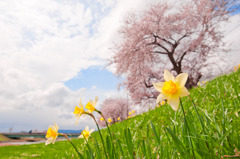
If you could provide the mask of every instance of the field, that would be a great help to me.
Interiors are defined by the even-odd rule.
[[[110,126],[111,136],[106,128],[101,130],[105,145],[105,150],[108,158],[173,158],[204,158],[208,159],[234,157],[240,157],[240,129],[239,125],[240,119],[240,68],[231,74],[221,76],[215,79],[190,90],[190,97],[185,97],[181,98],[181,104],[178,111],[173,111],[170,106],[166,104],[162,106],[153,109],[147,112],[128,119]],[[75,139],[71,140],[81,154],[79,157],[69,141],[61,141],[46,146],[43,144],[37,144],[17,146],[10,146],[0,147],[0,158],[52,158],[106,158],[100,136],[98,132],[93,132],[87,145],[83,139]]]

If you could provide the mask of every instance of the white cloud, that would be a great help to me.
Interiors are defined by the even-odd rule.
[[[28,113],[34,114],[34,111],[38,110],[39,116],[43,116],[51,121],[51,117],[59,120],[59,116],[68,114],[73,111],[74,107],[81,96],[84,97],[83,92],[87,92],[84,88],[77,91],[71,91],[63,85],[63,82],[72,78],[81,70],[90,66],[102,64],[102,60],[97,59],[95,53],[88,52],[92,39],[89,27],[93,20],[92,11],[90,8],[79,2],[73,3],[69,1],[59,2],[52,0],[36,1],[38,0],[25,0],[20,3],[15,0],[9,1],[1,1],[0,4],[0,60],[0,97],[1,111],[0,115],[1,121],[5,121],[5,125],[10,123],[7,121],[16,120],[19,126],[27,120]],[[46,115],[52,111],[52,115]],[[37,119],[38,115],[32,117]],[[44,124],[46,125],[45,119]]]
[[[230,53],[229,51],[230,58],[229,65],[235,66],[233,65],[238,65],[240,60],[240,47],[239,43],[240,39],[240,14],[236,14],[238,15],[235,15],[230,18],[228,24],[227,22],[223,28],[225,33],[224,35],[225,35],[224,41],[229,48],[230,48]]]
[[[98,108],[104,99],[115,96],[124,96],[124,93],[119,93],[114,90],[110,91],[101,90],[96,86],[89,90],[83,88],[77,91],[73,91],[64,86],[63,82],[72,78],[81,70],[94,65],[106,65],[106,60],[114,54],[110,49],[116,40],[116,32],[121,26],[122,21],[125,15],[130,11],[137,11],[142,9],[146,9],[146,6],[157,1],[133,0],[134,1],[123,0],[117,0],[113,1],[109,0],[91,0],[82,2],[73,0],[55,1],[57,0],[23,0],[20,4],[18,0],[1,0],[0,3],[0,103],[0,131],[7,131],[10,126],[15,124],[15,130],[18,131],[22,129],[46,129],[49,124],[56,122],[63,128],[75,129],[75,119],[72,112],[80,97],[86,102],[91,98],[99,96],[99,103]],[[234,33],[229,33],[229,40],[238,39],[239,26]],[[87,124],[95,125],[87,120],[81,120],[83,129]],[[233,23],[239,23],[239,16]],[[236,41],[233,45],[237,47]]]

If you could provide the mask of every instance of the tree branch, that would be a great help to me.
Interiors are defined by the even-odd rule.
[[[157,41],[158,36],[155,36],[153,33],[154,41],[146,45],[154,45],[155,44],[160,47],[167,52],[166,54],[170,53],[170,51],[165,47],[159,43]]]
[[[156,38],[157,38],[167,43],[172,47],[173,45],[171,42],[165,39],[158,36],[159,35],[154,35],[153,33],[153,37]]]
[[[163,54],[167,54],[169,53],[159,51],[155,51],[153,53]]]
[[[181,67],[181,64],[184,57],[187,53],[187,52],[186,50],[180,58],[180,61],[179,59],[177,63],[179,64],[177,65]]]

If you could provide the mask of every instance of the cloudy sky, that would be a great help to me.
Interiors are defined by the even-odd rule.
[[[123,96],[126,94],[117,91],[117,85],[121,80],[114,76],[112,72],[113,68],[105,68],[107,61],[113,54],[111,48],[116,36],[116,32],[121,25],[124,16],[130,11],[135,11],[143,9],[146,5],[150,5],[154,0],[146,2],[142,0],[42,0],[1,0],[0,3],[0,132],[8,132],[10,127],[15,131],[28,131],[32,129],[44,130],[55,122],[59,125],[60,129],[79,129],[83,128],[87,125],[94,127],[94,125],[89,118],[82,118],[76,127],[73,112],[74,108],[78,103],[81,97],[84,104],[91,98],[99,97],[98,108],[105,98],[117,96]],[[240,37],[240,16],[235,14],[224,28],[226,35],[225,41],[234,50],[230,53],[233,60],[232,64],[237,64],[240,60],[240,49],[239,45]]]

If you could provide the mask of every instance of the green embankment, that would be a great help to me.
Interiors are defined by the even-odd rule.
[[[9,139],[5,136],[1,134],[0,135],[0,141],[8,141]]]
[[[236,150],[240,152],[240,130],[239,126],[240,106],[240,69],[228,75],[224,75],[191,90],[190,91],[193,102],[187,97],[182,98],[182,104],[185,111],[185,119],[181,107],[176,112],[172,110],[170,106],[166,104],[160,107],[113,125],[110,127],[114,140],[114,151],[111,144],[106,144],[106,137],[108,133],[106,129],[101,130],[104,139],[107,152],[110,156],[114,154],[118,158],[176,158],[220,158],[225,155],[232,156],[236,155]],[[78,156],[74,149],[68,141],[61,141],[45,146],[44,143],[18,146],[10,146],[0,147],[0,158],[31,158],[35,157],[40,158],[77,158]],[[98,132],[94,132],[88,142],[93,152],[93,156],[97,158],[101,155],[104,155],[100,138]],[[80,153],[87,158],[88,154],[88,148],[82,139],[73,139],[72,141],[76,146]],[[131,131],[131,136],[127,135],[127,127]],[[100,151],[98,151],[99,146],[96,146],[96,140],[100,147]],[[126,141],[126,135],[128,139]]]

